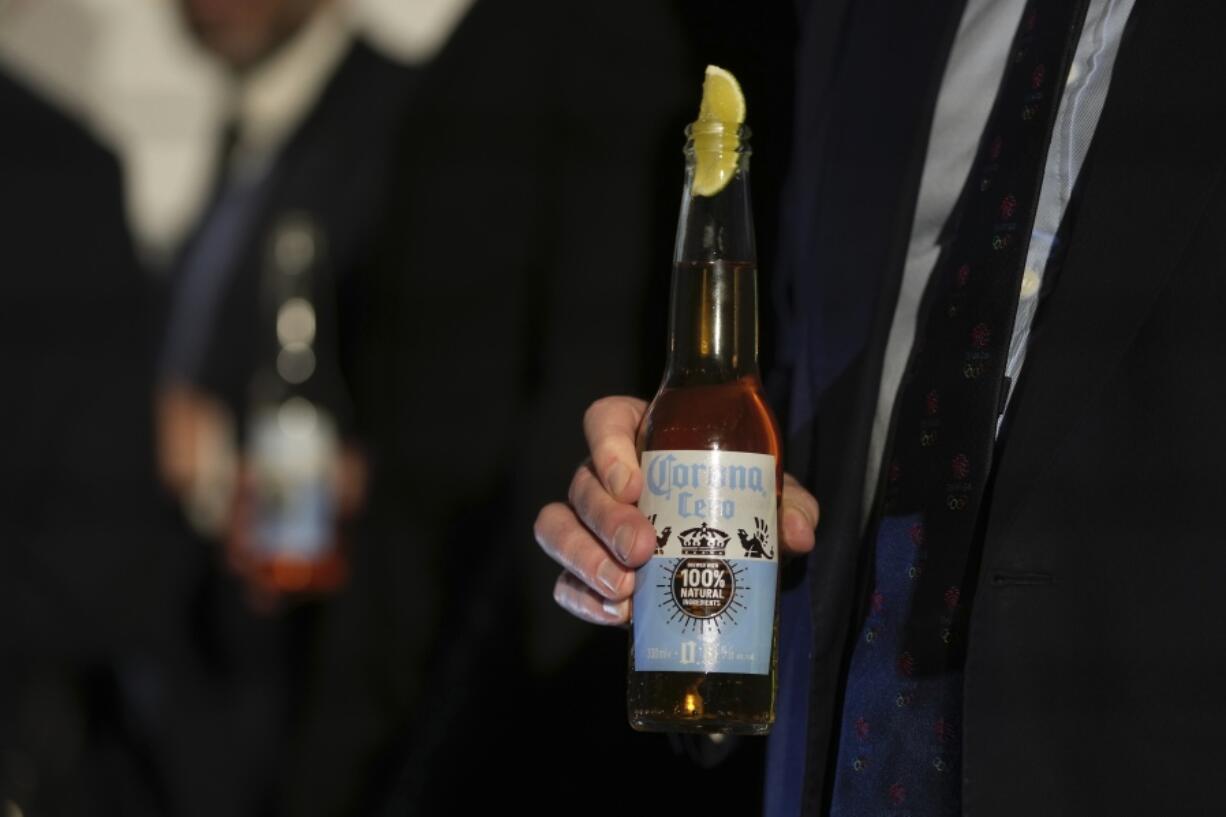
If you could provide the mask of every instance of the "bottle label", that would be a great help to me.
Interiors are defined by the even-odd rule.
[[[635,670],[719,673],[766,674],[770,672],[778,562],[774,456],[728,451],[659,450],[643,452],[641,463],[646,482],[638,506],[655,526],[658,544],[652,559],[637,571],[633,606],[633,645]]]
[[[278,406],[266,406],[256,412],[251,419],[251,438],[247,455],[252,477],[249,488],[251,545],[258,555],[271,558],[284,557],[312,561],[322,558],[334,543],[336,513],[333,480],[337,450],[336,430],[329,414],[303,398],[293,397]]]

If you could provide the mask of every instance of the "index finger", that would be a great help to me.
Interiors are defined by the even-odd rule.
[[[647,405],[643,400],[620,396],[603,398],[592,404],[585,413],[583,425],[594,468],[602,483],[611,496],[621,502],[630,503],[636,502],[642,488],[642,479],[635,448],[635,437]]]

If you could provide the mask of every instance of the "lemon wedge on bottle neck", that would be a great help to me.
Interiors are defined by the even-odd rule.
[[[694,195],[711,196],[721,191],[735,175],[739,157],[737,150],[739,143],[738,128],[744,122],[746,110],[745,100],[738,82],[729,71],[710,64],[706,69],[698,118],[691,127],[695,156],[695,165],[691,190]]]

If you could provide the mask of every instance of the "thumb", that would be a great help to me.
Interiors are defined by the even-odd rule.
[[[780,509],[781,548],[784,554],[793,556],[802,555],[811,551],[815,544],[815,532],[820,516],[820,509],[817,501],[791,474],[785,474],[783,491]]]

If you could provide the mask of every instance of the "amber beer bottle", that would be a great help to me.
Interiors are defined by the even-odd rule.
[[[273,230],[263,275],[264,342],[260,348],[265,360],[250,383],[251,405],[245,428],[244,462],[230,536],[230,549],[251,567],[252,579],[268,593],[321,594],[334,591],[344,582],[347,572],[337,487],[342,445],[334,415],[324,398],[341,392],[327,345],[336,333],[327,318],[335,311],[322,301],[332,289],[322,235],[312,217],[300,212],[283,216]]]
[[[756,258],[749,189],[749,131],[744,125],[736,129],[701,119],[686,129],[686,174],[675,247],[667,362],[662,384],[639,427],[637,442],[646,481],[639,505],[657,529],[657,549],[651,560],[638,571],[634,597],[628,697],[629,723],[640,731],[767,734],[775,718],[778,551],[777,514],[782,481],[779,428],[764,398],[758,367]],[[723,160],[732,178],[712,196],[694,193],[695,160]],[[720,152],[721,156],[700,156],[703,151]]]

